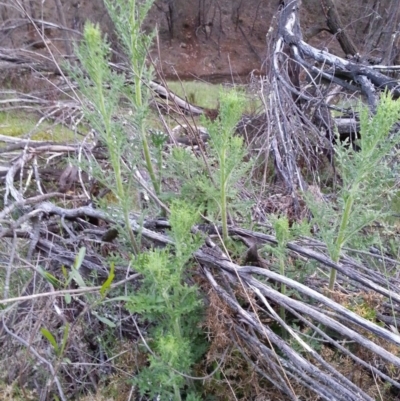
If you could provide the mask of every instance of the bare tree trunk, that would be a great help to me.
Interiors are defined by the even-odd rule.
[[[347,56],[356,57],[358,54],[358,50],[355,44],[344,27],[341,20],[339,15],[335,4],[333,0],[321,0],[327,20],[327,24],[329,29],[332,34],[336,36],[344,52]]]
[[[61,23],[63,27],[67,28],[67,25],[64,12],[63,13],[63,8],[60,0],[54,0],[56,5],[58,16]],[[65,50],[67,55],[70,56],[72,55],[72,50],[69,37],[68,32],[66,29],[62,29],[62,33],[65,45]]]
[[[232,3],[232,12],[231,17],[232,21],[235,25],[235,28],[236,30],[240,22],[240,9],[242,5],[242,0],[233,0]]]
[[[390,44],[387,48],[383,56],[383,62],[386,64],[393,64],[396,55],[399,51],[399,49],[396,49],[396,41],[398,41],[399,34],[398,29],[398,25],[400,12],[400,8],[398,3],[396,0],[392,0],[390,5],[387,10],[387,14],[389,18],[387,24],[383,30],[389,34],[390,34]]]

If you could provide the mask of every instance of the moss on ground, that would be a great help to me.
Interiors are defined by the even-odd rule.
[[[23,137],[31,134],[30,138],[33,140],[37,140],[62,142],[74,139],[74,133],[70,130],[60,124],[53,124],[47,121],[43,121],[37,126],[39,119],[37,115],[26,113],[22,113],[21,111],[5,112],[0,112],[0,135],[3,135],[13,137]]]

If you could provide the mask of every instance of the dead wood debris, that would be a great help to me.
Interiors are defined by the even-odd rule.
[[[287,247],[292,259],[304,264],[312,262],[327,274],[332,266],[338,270],[341,292],[352,300],[369,293],[371,299],[379,299],[376,318],[371,320],[351,311],[340,296],[327,297],[324,292],[325,282],[313,282],[311,273],[306,284],[284,277],[264,266],[241,266],[231,260],[214,242],[219,235],[214,226],[200,225],[192,229],[204,234],[204,245],[193,255],[213,292],[227,306],[226,329],[251,366],[288,396],[294,398],[292,384],[301,385],[325,400],[374,400],[365,391],[334,367],[331,360],[326,360],[314,348],[336,348],[335,360],[345,355],[349,363],[358,366],[377,380],[399,389],[400,359],[397,350],[400,343],[400,336],[390,330],[391,325],[384,316],[393,316],[383,301],[390,302],[400,311],[400,298],[397,294],[398,281],[368,268],[345,254],[338,265],[330,260],[321,244],[312,239],[290,242]],[[2,213],[2,221],[19,208],[21,216],[2,228],[0,235],[3,240],[14,236],[34,244],[36,265],[42,265],[48,273],[60,278],[60,266],[71,267],[79,248],[86,247],[86,254],[81,267],[83,277],[95,279],[100,284],[108,275],[107,255],[120,251],[119,237],[114,235],[108,242],[104,241],[108,232],[122,223],[117,218],[89,206],[72,206],[82,202],[76,196],[64,202],[66,207],[59,206],[42,196],[13,202]],[[36,310],[50,300],[57,308],[43,319],[51,326],[61,319],[76,325],[68,355],[83,356],[76,337],[84,327],[78,322],[82,313],[90,320],[97,319],[92,313],[83,294],[74,296],[74,305],[67,305],[56,291],[53,296],[16,302],[4,300],[0,302],[14,305],[13,309],[2,311],[4,329],[0,338],[4,349],[17,350],[16,346],[9,334],[19,330],[19,336],[25,338],[23,322]],[[132,228],[143,237],[142,247],[174,245],[166,232],[169,226],[165,219],[147,220],[140,229],[136,215],[132,215]],[[231,226],[230,235],[246,244],[261,247],[266,244],[277,245],[274,235]],[[129,321],[129,314],[121,308],[113,320],[122,336],[133,336],[132,327],[122,322]],[[124,263],[115,266],[118,279],[135,275],[134,265],[129,264],[130,256],[121,254]],[[48,282],[40,280],[26,288],[24,295],[40,293],[53,287]],[[281,321],[278,310],[282,305],[288,313],[287,323]],[[285,283],[293,295],[282,295],[279,290],[281,283]],[[41,341],[34,340],[36,351],[40,354]],[[282,329],[273,330],[270,322],[276,322]],[[115,309],[103,310],[109,316],[116,313]],[[100,369],[113,366],[97,362]],[[305,333],[314,333],[312,343]],[[127,284],[131,292],[137,284]],[[391,365],[391,373],[382,367]],[[75,371],[74,384],[80,375]],[[61,199],[64,194],[51,194]],[[394,262],[386,261],[387,269]],[[263,260],[268,260],[267,254],[263,252]],[[294,329],[290,320],[297,321]],[[99,379],[92,377],[92,384]],[[51,302],[46,308],[51,311]]]

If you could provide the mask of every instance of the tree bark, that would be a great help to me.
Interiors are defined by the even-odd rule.
[[[321,0],[324,10],[326,16],[327,22],[328,27],[331,33],[336,36],[340,44],[342,49],[347,56],[355,57],[359,58],[359,53],[357,48],[350,36],[348,34],[345,28],[344,28],[335,4],[333,0]]]

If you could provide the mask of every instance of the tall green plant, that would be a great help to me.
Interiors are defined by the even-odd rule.
[[[150,91],[152,72],[146,61],[147,52],[154,35],[144,33],[142,29],[143,22],[154,0],[139,1],[131,0],[107,0],[106,4],[122,46],[129,60],[129,71],[133,81],[131,85],[126,85],[126,76],[113,71],[110,65],[110,44],[102,37],[99,27],[89,22],[85,25],[83,40],[76,52],[82,67],[80,71],[75,65],[74,72],[84,98],[84,107],[85,115],[108,150],[112,176],[105,174],[101,166],[93,164],[89,167],[96,179],[112,190],[123,214],[131,244],[136,254],[140,253],[140,248],[130,227],[129,213],[138,204],[134,170],[144,164],[156,193],[160,193],[160,180],[156,175],[148,138],[148,122]],[[126,110],[131,111],[121,116],[121,101],[125,102]]]
[[[171,235],[175,244],[173,249],[158,249],[142,254],[132,231],[129,214],[134,207],[133,188],[133,169],[142,162],[144,154],[144,164],[151,178],[155,191],[160,192],[160,179],[156,177],[152,162],[154,155],[161,171],[161,152],[163,137],[153,133],[152,148],[148,140],[149,86],[151,70],[146,63],[146,55],[152,36],[144,34],[141,29],[142,23],[153,1],[117,0],[113,1],[107,0],[107,4],[122,45],[129,60],[133,81],[132,85],[126,85],[126,77],[114,72],[109,65],[110,56],[109,45],[103,38],[98,27],[90,23],[86,24],[82,43],[76,51],[82,67],[74,72],[84,98],[85,115],[109,152],[110,173],[106,174],[99,165],[91,165],[91,172],[99,181],[112,190],[116,200],[113,210],[122,209],[125,225],[121,228],[130,236],[135,255],[133,262],[136,270],[142,274],[143,280],[141,288],[134,294],[129,295],[129,308],[153,324],[152,336],[149,344],[154,352],[149,355],[149,366],[140,371],[135,380],[141,392],[164,399],[181,399],[181,389],[188,383],[179,372],[188,374],[202,348],[196,339],[200,337],[197,325],[201,316],[201,304],[198,298],[196,287],[186,285],[184,279],[188,277],[187,268],[192,254],[200,245],[201,239],[191,235],[190,230],[197,218],[196,210],[181,203],[174,203],[171,207]],[[130,113],[120,117],[122,101],[130,108]],[[194,393],[187,392],[190,399],[195,399]]]
[[[115,73],[110,66],[111,57],[110,52],[110,45],[107,40],[102,38],[99,27],[87,22],[84,31],[84,38],[76,52],[82,67],[81,72],[76,66],[74,69],[81,91],[84,96],[85,114],[100,136],[105,142],[110,153],[113,168],[116,167],[115,173],[122,173],[114,178],[120,190],[120,181],[123,177],[122,159],[128,161],[129,168],[135,165],[140,166],[144,162],[144,166],[148,172],[156,194],[160,193],[160,181],[156,176],[156,172],[152,160],[152,150],[149,144],[149,132],[148,121],[150,96],[150,84],[153,72],[147,61],[147,53],[153,39],[154,34],[146,34],[142,28],[143,22],[154,0],[149,0],[137,2],[133,0],[107,0],[106,4],[110,15],[115,25],[116,31],[123,49],[129,61],[127,73],[133,82],[127,85],[126,80],[127,76],[121,73]],[[119,121],[114,118],[121,112],[121,103],[122,99],[126,110],[130,110]]]
[[[196,287],[185,284],[192,254],[201,245],[201,238],[190,234],[191,227],[197,222],[198,214],[193,208],[182,202],[174,202],[171,207],[170,221],[171,225],[171,236],[175,244],[173,253],[170,249],[157,249],[140,256],[135,261],[135,269],[144,276],[140,290],[130,298],[128,309],[132,312],[138,313],[148,321],[153,322],[155,326],[152,330],[150,345],[155,354],[149,354],[149,366],[141,370],[135,380],[142,394],[146,394],[152,397],[158,396],[166,400],[173,396],[175,400],[181,400],[181,390],[188,382],[179,372],[188,374],[197,357],[204,350],[197,341],[200,333],[197,327],[202,315],[201,310],[201,304]]]
[[[391,188],[395,173],[392,167],[388,163],[388,157],[395,146],[400,143],[400,135],[389,135],[390,130],[400,118],[400,100],[394,101],[387,92],[382,96],[375,115],[370,117],[368,109],[363,107],[360,112],[360,150],[356,151],[344,144],[339,144],[335,146],[337,165],[342,184],[337,196],[337,205],[323,201],[315,202],[308,196],[308,204],[318,225],[322,237],[327,246],[331,258],[335,263],[339,261],[342,249],[348,243],[355,239],[362,229],[378,219],[383,218],[390,208],[390,199],[395,190]],[[329,283],[329,290],[333,290],[336,280],[336,270],[332,268]]]
[[[209,120],[204,120],[210,136],[211,148],[217,159],[218,163],[219,174],[215,177],[219,192],[219,198],[218,202],[221,211],[222,229],[224,243],[228,240],[228,226],[227,222],[228,216],[228,191],[230,186],[234,186],[238,177],[236,173],[245,171],[240,168],[240,164],[244,162],[245,151],[242,138],[234,134],[238,123],[242,115],[245,105],[245,100],[241,93],[235,90],[226,92],[222,92],[220,98],[220,108],[218,118],[213,122]]]
[[[124,128],[120,122],[114,119],[118,109],[121,95],[124,87],[124,77],[117,74],[110,69],[108,64],[109,56],[109,45],[103,39],[99,27],[89,22],[84,27],[84,40],[76,51],[84,71],[76,71],[76,77],[80,85],[80,89],[86,100],[84,104],[85,115],[106,146],[109,156],[113,178],[104,174],[100,168],[93,172],[98,180],[103,181],[106,186],[112,190],[122,210],[126,226],[130,228],[129,212],[132,207],[131,188],[122,181],[127,172],[123,160],[126,154],[127,138]],[[139,253],[140,249],[131,229],[128,229],[129,237],[135,253]]]
[[[130,104],[134,126],[141,137],[142,146],[145,159],[145,164],[151,179],[155,191],[158,195],[161,189],[159,180],[157,180],[153,166],[147,132],[148,128],[147,119],[149,111],[150,91],[150,84],[153,74],[152,68],[148,63],[147,57],[154,35],[145,33],[142,28],[145,19],[155,0],[136,1],[138,0],[104,0],[110,16],[114,23],[121,44],[129,60],[129,66],[133,81],[133,85],[128,85],[123,88],[123,92]]]
[[[287,252],[287,245],[289,241],[291,241],[300,236],[305,236],[309,235],[310,229],[308,223],[303,221],[299,223],[294,222],[290,226],[289,219],[285,216],[271,216],[271,220],[276,236],[276,246],[269,245],[265,245],[263,249],[276,257],[278,261],[278,265],[279,273],[283,276],[288,276],[288,272],[286,268],[289,262]],[[280,309],[280,316],[283,321],[286,322],[286,316],[285,307],[281,306]],[[280,289],[282,294],[286,295],[286,285],[281,282]],[[286,336],[286,331],[282,330],[283,336]]]
[[[237,197],[240,182],[244,179],[250,167],[250,162],[245,161],[246,150],[242,138],[235,134],[237,124],[241,117],[245,106],[245,98],[241,93],[235,90],[220,93],[220,108],[218,118],[214,121],[203,118],[202,123],[208,130],[210,137],[207,149],[207,163],[202,159],[183,149],[177,148],[173,150],[172,157],[168,164],[174,177],[180,177],[181,196],[189,202],[204,208],[208,218],[221,219],[224,242],[228,239],[228,213],[240,209]]]

